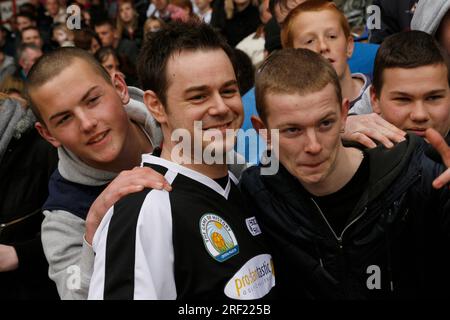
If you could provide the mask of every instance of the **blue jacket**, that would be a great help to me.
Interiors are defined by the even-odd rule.
[[[443,166],[430,160],[423,152],[427,145],[419,137],[409,136],[407,141],[398,145],[392,150],[387,150],[380,146],[368,151],[370,171],[367,187],[350,216],[346,227],[341,235],[335,235],[320,210],[307,195],[300,183],[283,168],[275,176],[260,176],[260,167],[252,167],[245,171],[241,179],[241,188],[245,197],[253,203],[254,213],[273,248],[275,264],[277,268],[277,285],[287,298],[334,299],[373,299],[432,297],[445,297],[450,278],[448,274],[449,256],[450,206],[448,188],[434,190],[431,182],[444,170]],[[378,278],[380,286],[373,287]]]

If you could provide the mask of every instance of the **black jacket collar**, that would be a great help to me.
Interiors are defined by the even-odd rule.
[[[427,144],[423,139],[412,134],[408,134],[405,141],[398,144],[393,149],[387,149],[382,144],[372,149],[368,149],[360,145],[353,146],[363,150],[369,156],[370,168],[369,189],[364,202],[373,200],[393,182],[409,163],[413,152],[418,148],[424,149]],[[277,174],[269,176],[261,176],[261,179],[265,186],[277,193],[289,194],[293,192],[298,192],[299,184],[298,180],[294,177],[280,164],[280,168]],[[260,176],[260,168],[253,168],[251,171],[257,170],[250,175],[256,174]]]

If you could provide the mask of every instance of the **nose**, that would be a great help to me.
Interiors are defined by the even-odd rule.
[[[213,105],[210,107],[208,111],[209,115],[214,116],[222,116],[227,114],[229,110],[229,108],[226,102],[222,96],[218,92],[214,97],[213,102],[212,100]]]
[[[415,122],[425,122],[429,120],[429,114],[427,108],[422,101],[419,101],[414,104],[410,114],[410,119]]]
[[[84,111],[80,111],[77,116],[78,116],[79,121],[80,125],[80,131],[87,133],[91,132],[96,127],[98,122],[97,121],[93,116]]]
[[[322,147],[320,143],[316,133],[315,130],[311,129],[306,131],[306,135],[305,152],[311,154],[317,154],[321,152],[322,151]]]
[[[319,43],[318,45],[319,51],[317,51],[321,54],[327,53],[329,52],[329,48],[328,41],[323,37],[321,38],[319,38],[318,43]]]

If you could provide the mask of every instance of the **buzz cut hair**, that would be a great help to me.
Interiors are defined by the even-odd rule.
[[[74,47],[63,47],[55,50],[40,57],[32,67],[27,77],[26,86],[26,96],[34,114],[37,120],[38,121],[45,125],[38,106],[33,101],[33,90],[34,90],[42,86],[57,76],[68,67],[72,65],[74,61],[79,60],[83,61],[92,67],[93,71],[104,79],[108,84],[112,85],[112,81],[110,76],[104,67],[96,60],[92,54],[82,49]]]
[[[257,72],[255,83],[255,94],[257,111],[262,121],[267,124],[268,108],[266,101],[266,97],[270,94],[297,94],[302,96],[320,91],[329,84],[333,85],[336,95],[336,102],[342,104],[343,98],[339,80],[335,70],[329,62],[319,54],[307,49],[299,49],[289,48],[280,50],[269,56]]]

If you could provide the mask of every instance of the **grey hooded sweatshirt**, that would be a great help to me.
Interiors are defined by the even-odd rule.
[[[434,35],[438,29],[441,22],[445,15],[450,9],[450,0],[420,0],[417,5],[414,15],[411,22],[411,30],[417,30],[426,32],[432,35]]]
[[[44,211],[45,218],[42,224],[41,234],[44,251],[49,264],[49,276],[56,284],[61,299],[66,300],[87,298],[91,274],[94,261],[94,253],[88,243],[84,240],[85,226],[85,221],[70,212],[61,210]],[[73,153],[61,146],[58,150],[59,159],[58,168],[61,175],[67,180],[85,185],[94,186],[104,185],[116,177],[117,173],[103,171],[90,167],[77,158]],[[140,125],[147,133],[153,147],[159,146],[162,140],[162,135],[158,125],[143,103],[143,91],[137,88],[129,87],[130,100],[125,108],[129,117]]]

